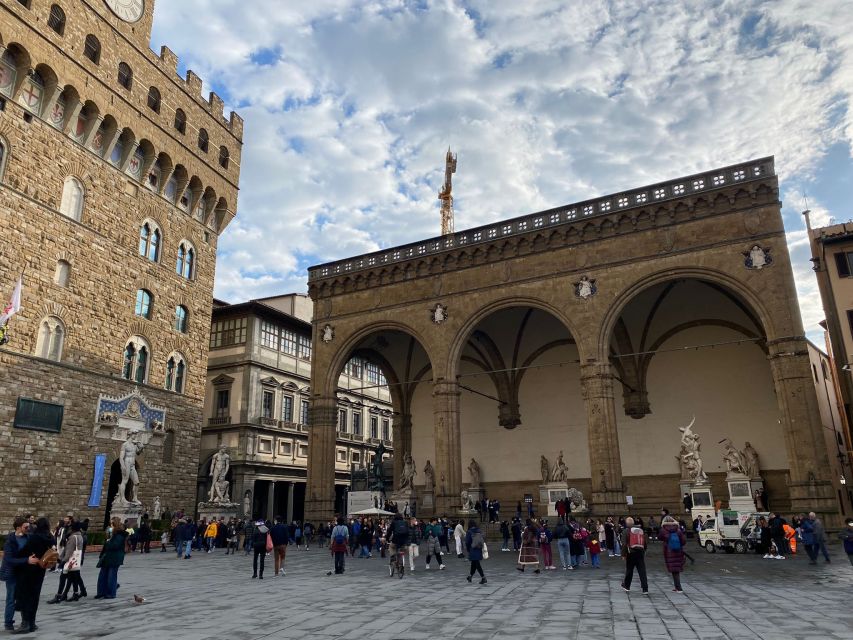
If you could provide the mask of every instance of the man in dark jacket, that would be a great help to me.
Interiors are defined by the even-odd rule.
[[[771,538],[776,547],[776,554],[772,556],[775,559],[785,559],[786,546],[783,525],[785,524],[785,520],[775,513],[771,513],[768,523]]]
[[[19,554],[26,544],[29,525],[28,520],[22,516],[17,516],[14,520],[14,530],[9,532],[6,538],[3,551],[2,565],[0,565],[0,580],[4,581],[6,586],[6,596],[4,620],[4,626],[7,631],[12,631],[14,627],[15,597],[16,583],[16,569],[24,565],[37,563],[38,559],[34,556],[20,557]]]
[[[15,633],[26,633],[35,631],[37,627],[35,623],[40,594],[46,570],[39,564],[39,560],[47,551],[55,546],[56,542],[50,531],[50,524],[47,518],[38,518],[35,529],[28,537],[26,544],[18,553],[18,558],[26,558],[27,562],[16,567],[15,572],[17,581],[15,594],[16,606],[21,612],[22,621]]]
[[[289,527],[283,523],[282,516],[275,516],[275,524],[270,530],[270,536],[272,540],[273,548],[274,570],[274,576],[285,575],[284,565],[287,547],[289,540]]]

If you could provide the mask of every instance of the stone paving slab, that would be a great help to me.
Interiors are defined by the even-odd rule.
[[[750,555],[709,554],[696,550],[696,565],[689,565],[682,579],[685,595],[672,593],[669,575],[664,571],[661,551],[656,544],[648,554],[650,596],[642,596],[636,575],[629,595],[620,586],[624,565],[621,559],[602,557],[602,569],[582,568],[576,571],[516,572],[512,553],[497,553],[484,563],[488,584],[466,583],[468,562],[446,555],[447,571],[424,570],[422,555],[413,574],[390,579],[383,558],[348,559],[344,576],[326,576],[330,561],[326,550],[288,550],[285,577],[273,577],[270,561],[264,581],[252,580],[250,556],[195,553],[190,560],[177,559],[174,553],[130,554],[119,573],[119,597],[113,601],[93,600],[97,577],[96,554],[89,555],[82,571],[90,596],[76,603],[44,604],[56,590],[58,574],[47,574],[38,619],[36,638],[125,640],[139,636],[188,640],[249,640],[276,638],[307,640],[366,639],[375,640],[414,640],[425,638],[504,639],[537,638],[698,639],[853,639],[853,568],[837,546],[832,549],[835,562],[811,567],[803,556],[779,562]],[[132,594],[144,595],[146,603],[134,604]]]

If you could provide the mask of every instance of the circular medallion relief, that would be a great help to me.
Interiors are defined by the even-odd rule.
[[[127,22],[136,22],[141,18],[144,12],[144,0],[104,0],[107,5],[118,17]]]

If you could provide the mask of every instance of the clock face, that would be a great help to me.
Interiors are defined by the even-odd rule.
[[[144,0],[105,0],[106,4],[118,17],[127,22],[136,22],[141,18],[144,12]]]

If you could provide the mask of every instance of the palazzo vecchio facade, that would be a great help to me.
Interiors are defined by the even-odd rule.
[[[116,454],[129,432],[140,431],[145,447],[139,458],[139,499],[148,511],[158,496],[163,508],[193,510],[207,361],[217,241],[236,209],[243,126],[240,116],[223,117],[223,101],[214,93],[203,99],[201,79],[191,71],[181,79],[176,55],[164,46],[158,56],[149,49],[154,0],[4,0],[0,7],[0,293],[4,303],[23,272],[22,309],[8,323],[8,341],[0,350],[0,525],[7,526],[16,513],[37,513],[57,517],[69,511],[98,525],[106,518],[120,478]]]

